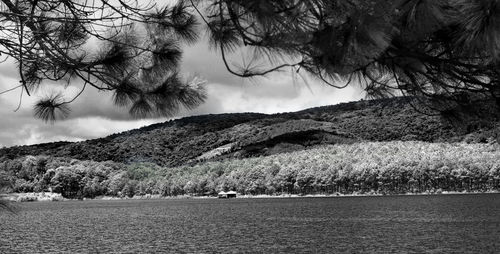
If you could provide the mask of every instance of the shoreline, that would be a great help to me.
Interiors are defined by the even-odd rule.
[[[110,200],[161,200],[184,199],[218,199],[218,196],[192,196],[188,195],[174,196],[165,196],[148,194],[139,196],[129,197],[99,196],[94,198],[70,199],[64,198],[60,193],[42,192],[40,193],[12,193],[0,195],[4,200],[15,202],[44,202],[75,201],[84,201],[101,200],[105,201]],[[238,195],[235,199],[271,199],[294,198],[336,198],[359,197],[373,197],[396,196],[426,196],[449,195],[466,195],[489,194],[499,194],[500,191],[496,190],[491,190],[484,192],[470,192],[464,191],[460,192],[456,191],[429,192],[415,193],[388,194],[374,193],[357,193],[343,194],[339,193],[331,194],[313,194],[303,195],[293,194],[271,195],[261,194],[263,195]]]

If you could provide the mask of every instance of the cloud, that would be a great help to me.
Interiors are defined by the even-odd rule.
[[[90,117],[99,117],[108,119],[113,120],[134,120],[128,113],[128,108],[124,107],[119,107],[113,104],[112,93],[100,91],[96,89],[87,89],[82,96],[76,99],[74,103],[70,104],[71,109],[71,113],[68,119],[74,119]]]
[[[129,121],[112,120],[100,117],[93,117],[79,118],[57,122],[54,124],[46,124],[36,119],[19,117],[8,122],[4,121],[0,122],[0,146],[26,145],[56,141],[78,141],[103,137],[115,133],[146,126],[154,123],[166,121],[168,119],[148,119]]]
[[[363,95],[358,88],[335,89],[315,80],[309,80],[305,82],[288,72],[276,73],[263,78],[257,78],[250,80],[237,77],[229,73],[223,63],[219,54],[210,50],[205,41],[186,48],[181,71],[187,76],[197,75],[207,80],[207,89],[208,97],[205,103],[192,111],[182,110],[177,117],[205,114],[218,113],[251,112],[271,113],[297,111],[306,108],[333,104],[361,99]],[[22,105],[18,112],[12,112],[18,106],[20,89],[0,96],[0,146],[22,145],[56,141],[77,141],[102,137],[110,134],[169,120],[164,118],[136,120],[128,114],[128,108],[121,108],[113,105],[111,92],[101,92],[92,88],[86,89],[84,93],[71,104],[71,115],[67,120],[58,121],[53,124],[47,124],[40,120],[33,118],[33,104],[49,90],[58,90],[63,89],[67,99],[78,93],[83,83],[74,81],[67,88],[60,84],[51,84],[30,97],[23,96]],[[0,65],[0,92],[18,85],[19,81],[16,75],[15,65],[6,63]],[[238,54],[234,54],[232,59],[238,59]]]
[[[249,112],[272,113],[296,111],[307,108],[328,105],[362,99],[363,96],[358,89],[352,88],[348,88],[340,90],[317,83],[311,84],[309,87],[304,84],[292,85],[291,78],[281,77],[278,76],[272,79],[268,79],[267,82],[262,82],[258,85],[241,85],[229,86],[226,84],[208,84],[208,91],[213,103],[215,102],[219,105],[213,108],[221,110],[213,113],[235,112]],[[207,105],[201,105],[202,108]]]

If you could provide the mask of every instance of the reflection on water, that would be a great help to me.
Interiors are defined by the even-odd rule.
[[[401,253],[444,253],[493,253],[500,250],[500,195],[496,194],[478,195],[412,196],[272,199],[236,199],[230,200],[208,199],[54,202],[21,203],[21,212],[16,216],[0,213],[0,253],[29,253],[38,252],[51,253],[170,252],[201,253],[240,252],[246,253],[269,252],[367,253]]]

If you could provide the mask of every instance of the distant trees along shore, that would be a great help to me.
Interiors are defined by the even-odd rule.
[[[198,165],[170,168],[145,163],[129,165],[111,162],[82,161],[65,158],[55,158],[44,156],[26,156],[21,158],[0,162],[0,176],[10,182],[10,192],[39,192],[51,190],[68,198],[92,198],[103,195],[129,197],[146,194],[167,196],[188,195],[216,195],[219,191],[235,190],[239,193],[252,195],[265,194],[271,195],[290,194],[378,193],[383,194],[412,193],[450,191],[470,191],[479,192],[500,190],[500,146],[496,144],[486,144],[403,142],[373,142],[345,145],[333,145],[307,150],[264,157],[216,162],[205,162]]]

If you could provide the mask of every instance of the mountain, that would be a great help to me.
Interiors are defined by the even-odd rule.
[[[451,142],[455,141],[486,142],[496,139],[500,139],[499,122],[496,114],[470,116],[457,120],[444,114],[436,115],[427,115],[419,112],[409,103],[407,98],[392,98],[388,99],[360,101],[313,108],[295,112],[274,114],[242,113],[195,116],[174,120],[120,133],[97,139],[79,142],[58,142],[26,146],[18,146],[0,149],[0,160],[12,159],[27,155],[48,155],[56,157],[67,157],[81,160],[112,161],[124,163],[147,162],[163,166],[180,166],[206,160],[218,160],[226,158],[245,158],[307,149],[323,144],[338,144],[371,141],[415,140],[433,142]]]

